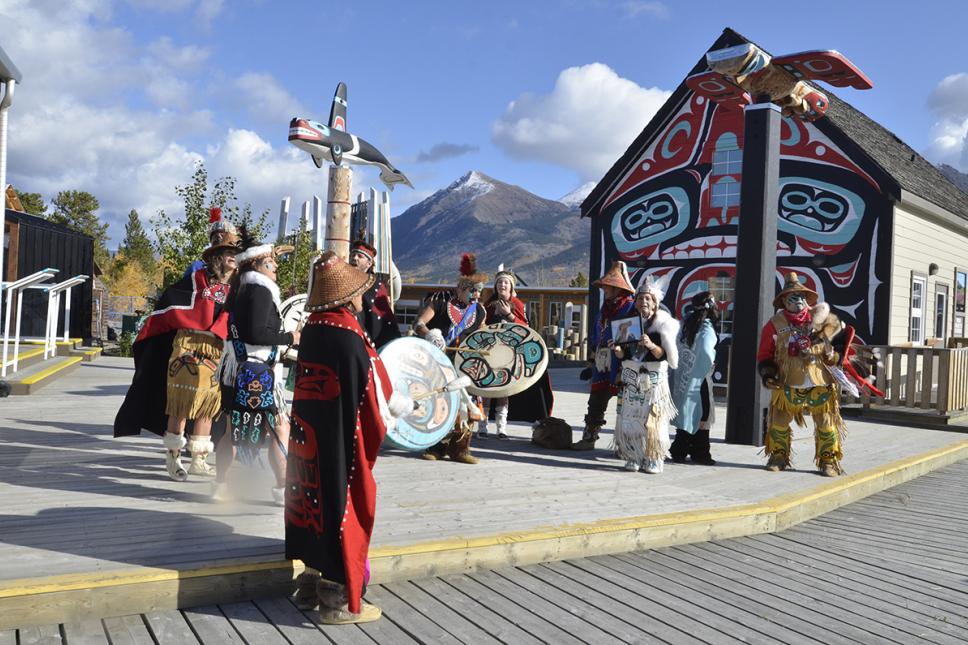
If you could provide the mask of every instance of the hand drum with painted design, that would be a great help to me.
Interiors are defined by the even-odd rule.
[[[309,295],[304,293],[292,296],[281,303],[280,309],[283,331],[288,332],[294,332],[299,326],[306,316],[304,308]],[[297,360],[298,356],[298,351],[294,348],[289,348],[281,358],[287,360]]]
[[[540,379],[547,367],[549,357],[547,347],[537,332],[524,325],[501,323],[483,327],[467,335],[459,347],[454,360],[459,374],[469,376],[474,384],[466,389],[472,394],[489,398],[498,398],[513,395],[525,390]]]
[[[438,443],[453,429],[459,409],[460,391],[447,391],[446,386],[457,379],[458,375],[452,363],[444,353],[425,340],[415,337],[404,337],[392,341],[380,349],[379,353],[390,378],[393,390],[407,395],[417,403],[417,408],[412,412],[398,419],[396,428],[388,430],[385,440],[394,447],[412,451],[421,451]]]

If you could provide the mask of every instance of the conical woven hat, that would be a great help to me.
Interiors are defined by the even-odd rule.
[[[789,272],[786,277],[784,288],[776,297],[773,302],[774,308],[785,308],[785,298],[792,293],[797,292],[801,292],[805,297],[810,306],[815,305],[818,299],[818,294],[814,291],[801,283],[797,272]]]
[[[347,303],[357,295],[363,293],[374,283],[375,277],[371,274],[365,273],[350,265],[332,251],[326,251],[314,262],[312,288],[305,307],[308,311],[325,311]]]
[[[632,286],[629,278],[625,262],[616,259],[603,277],[593,283],[595,287],[613,286],[634,295],[635,290]]]

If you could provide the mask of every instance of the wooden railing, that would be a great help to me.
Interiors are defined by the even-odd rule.
[[[885,393],[885,397],[872,397],[867,390],[862,390],[860,397],[844,396],[843,403],[860,403],[866,408],[874,406],[887,406],[933,410],[940,415],[968,411],[968,346],[948,348],[921,346],[869,346],[879,361],[875,369],[875,385]]]

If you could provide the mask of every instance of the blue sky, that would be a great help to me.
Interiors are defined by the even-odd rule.
[[[349,88],[348,130],[373,142],[414,182],[415,191],[399,186],[391,196],[395,215],[473,168],[554,199],[603,174],[727,25],[776,54],[827,48],[842,51],[875,82],[871,92],[842,90],[839,94],[930,158],[968,170],[964,140],[968,125],[968,51],[962,28],[968,23],[968,3],[961,1],[854,1],[811,5],[773,2],[647,1],[334,2],[233,0],[0,0],[0,43],[25,74],[10,115],[9,180],[20,189],[51,197],[60,189],[86,189],[98,196],[116,242],[128,209],[137,208],[147,219],[161,207],[178,213],[174,185],[188,182],[194,162],[204,159],[212,175],[235,175],[241,199],[275,213],[280,197],[291,195],[295,203],[325,192],[326,175],[286,141],[288,118],[298,115],[325,121],[336,82],[345,81]],[[370,169],[356,172],[356,188],[362,190],[376,180]]]

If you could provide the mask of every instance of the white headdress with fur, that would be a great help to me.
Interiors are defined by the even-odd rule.
[[[652,294],[658,303],[663,301],[666,291],[671,281],[671,273],[667,273],[657,279],[652,275],[648,275],[638,286],[637,294],[648,293]]]

